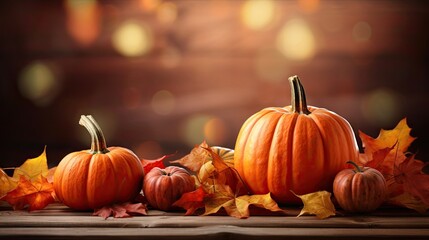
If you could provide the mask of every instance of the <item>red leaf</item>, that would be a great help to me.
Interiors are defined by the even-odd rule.
[[[5,195],[1,200],[7,201],[13,208],[15,210],[19,210],[23,209],[27,206],[29,206],[29,211],[38,210],[45,208],[49,204],[55,202],[53,195],[54,191],[52,183],[49,183],[46,178],[40,175],[32,181],[31,181],[24,176],[20,176],[20,178],[16,188]]]
[[[429,175],[422,172],[422,170],[425,165],[423,162],[414,158],[414,155],[411,155],[394,169],[395,181],[400,184],[403,184],[404,191],[419,199],[428,206],[429,204]]]
[[[169,155],[165,155],[157,159],[151,160],[143,159],[141,160],[144,172],[144,174],[147,174],[152,169],[155,167],[157,167],[163,169],[165,168],[165,166],[163,162],[165,159],[175,154],[171,154]]]
[[[145,204],[139,203],[134,204],[127,202],[128,203],[116,204],[112,205],[103,207],[103,208],[94,210],[93,216],[98,216],[102,217],[106,219],[111,216],[115,218],[120,218],[129,217],[132,215],[147,215],[147,207]]]
[[[199,187],[197,190],[183,194],[180,199],[173,203],[173,206],[181,207],[188,211],[184,214],[187,216],[194,214],[195,211],[200,208],[204,208],[205,204],[204,202],[205,198],[209,196],[204,190],[203,187]]]

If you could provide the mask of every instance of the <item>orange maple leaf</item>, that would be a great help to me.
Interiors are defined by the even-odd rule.
[[[31,181],[24,176],[20,176],[20,178],[16,188],[13,190],[7,193],[8,194],[0,199],[6,201],[13,207],[14,210],[19,210],[23,209],[27,206],[29,207],[29,211],[38,210],[45,208],[49,204],[55,202],[53,184],[48,182],[46,178],[41,175],[40,174],[37,178]]]
[[[364,153],[360,157],[361,165],[374,167],[378,170],[387,178],[393,176],[394,165],[399,164],[406,159],[405,153],[410,145],[415,139],[414,137],[410,136],[411,128],[407,125],[406,118],[403,118],[393,130],[381,130],[378,137],[375,139],[360,131],[359,130],[359,135],[362,141],[362,144],[364,148]]]
[[[109,216],[113,216],[115,218],[121,218],[130,217],[133,215],[147,215],[147,208],[146,204],[138,203],[132,204],[134,203],[127,202],[126,203],[116,204],[111,205],[103,207],[104,208],[96,209],[94,211],[93,216],[98,216],[102,217],[106,220]]]

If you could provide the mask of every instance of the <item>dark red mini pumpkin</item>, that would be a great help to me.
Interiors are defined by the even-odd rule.
[[[345,169],[339,172],[334,179],[333,190],[335,197],[338,203],[345,211],[352,212],[370,212],[375,210],[386,200],[387,192],[387,187],[385,179],[379,171],[373,168],[365,167],[361,168],[355,163],[351,161],[347,163],[354,165],[355,169]]]
[[[195,182],[188,171],[183,168],[175,166],[169,166],[164,169],[156,167],[151,170],[144,178],[143,187],[143,191],[146,198],[150,205],[155,208],[166,211],[172,209],[172,204],[176,201],[181,197],[183,193],[190,192],[195,190]]]

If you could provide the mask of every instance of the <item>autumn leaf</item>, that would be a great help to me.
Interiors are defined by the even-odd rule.
[[[238,218],[248,218],[250,215],[249,210],[249,206],[253,205],[257,207],[264,208],[273,212],[280,211],[285,212],[279,208],[276,202],[271,198],[270,193],[263,195],[248,195],[236,196],[233,192],[229,186],[223,185],[216,185],[216,190],[211,197],[206,199],[205,204],[205,213],[202,215],[208,215],[216,213],[222,208],[224,208],[228,215]]]
[[[139,203],[132,204],[132,203],[127,202],[125,203],[119,204],[115,204],[108,206],[106,206],[100,209],[95,209],[93,215],[94,216],[99,216],[105,219],[106,219],[111,216],[115,218],[121,218],[130,217],[133,215],[147,215],[147,207],[145,204]]]
[[[18,181],[17,180],[13,178],[8,176],[1,168],[0,171],[0,197],[4,196],[5,195],[10,191],[16,188]]]
[[[362,165],[370,165],[371,160],[381,164],[372,163],[372,166],[378,166],[375,168],[385,175],[393,175],[394,164],[399,164],[406,159],[405,153],[410,145],[416,139],[410,135],[411,129],[407,124],[405,117],[397,125],[393,130],[381,130],[378,137],[375,139],[360,131],[358,132],[361,139],[364,150],[363,156],[361,156]],[[390,151],[389,148],[393,148]]]
[[[152,168],[157,167],[164,170],[165,166],[163,161],[167,158],[173,155],[173,154],[170,155],[165,155],[157,159],[151,160],[143,159],[141,160],[143,168],[145,174],[147,174]]]
[[[207,162],[208,155],[209,155],[205,148],[209,148],[207,144],[204,140],[200,145],[197,145],[193,148],[189,154],[178,160],[172,161],[170,162],[173,163],[177,163],[185,167],[194,172],[198,172],[203,165]]]
[[[423,162],[414,158],[415,155],[411,155],[394,169],[394,177],[397,184],[403,184],[403,190],[413,196],[421,200],[425,204],[429,206],[429,175],[422,172],[422,170],[425,165]]]
[[[19,180],[20,176],[24,176],[28,178],[30,181],[35,179],[39,177],[41,175],[45,177],[47,176],[49,170],[48,167],[46,153],[46,145],[41,155],[35,158],[29,159],[28,159],[19,167],[14,170],[13,178]]]
[[[367,155],[363,154],[360,155],[360,160],[363,165],[363,166],[378,169],[382,170],[380,169],[384,168],[382,166],[386,158],[389,154],[394,148],[396,144],[395,145],[391,147],[387,147],[376,151],[372,153],[372,158],[370,159],[367,158]],[[390,172],[390,168],[389,166],[385,172]]]
[[[248,188],[240,176],[236,169],[228,164],[216,153],[210,148],[205,148],[209,153],[212,159],[211,163],[215,169],[212,173],[212,177],[214,184],[221,185],[228,185],[235,194],[239,196],[239,195],[250,194]]]
[[[186,210],[187,210],[185,214],[187,216],[192,215],[196,212],[195,211],[206,206],[204,202],[206,198],[210,196],[209,194],[205,192],[204,188],[202,186],[197,189],[197,190],[183,194],[180,199],[176,201],[173,205],[174,206],[180,207]]]
[[[407,192],[403,193],[389,199],[389,203],[396,205],[400,205],[410,209],[412,209],[420,213],[424,213],[429,209],[429,205],[426,204],[419,199],[418,199]]]
[[[16,188],[0,199],[8,202],[12,206],[14,210],[19,210],[23,209],[27,206],[29,206],[29,211],[38,210],[45,208],[49,204],[54,202],[55,200],[53,195],[54,191],[52,183],[49,183],[46,178],[41,175],[38,175],[37,178],[31,181],[24,176],[20,176],[20,178]]]
[[[301,199],[304,205],[303,208],[298,216],[298,217],[303,215],[306,214],[312,214],[316,215],[319,219],[324,219],[335,215],[335,208],[331,200],[331,193],[326,191],[317,191],[319,192],[315,192],[303,195],[298,195],[294,193],[294,195],[295,195]]]

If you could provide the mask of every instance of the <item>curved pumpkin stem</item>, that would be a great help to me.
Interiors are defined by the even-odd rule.
[[[298,77],[297,75],[289,77],[289,80],[291,88],[291,101],[292,111],[296,113],[302,114],[306,114],[307,115],[311,113],[308,109],[306,99],[305,92],[303,87]]]
[[[98,124],[95,120],[91,115],[82,115],[80,119],[79,124],[83,126],[87,129],[91,136],[91,148],[90,152],[94,154],[99,153],[106,153],[110,151],[107,148],[106,142],[102,131]]]
[[[358,172],[363,172],[363,171],[355,162],[351,161],[347,161],[347,163],[353,165],[355,168],[357,173]]]

